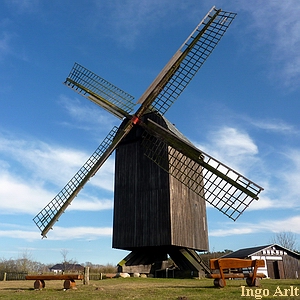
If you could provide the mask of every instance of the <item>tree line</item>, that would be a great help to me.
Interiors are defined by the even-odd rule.
[[[33,260],[30,253],[28,251],[24,251],[20,258],[14,259],[0,259],[0,273],[8,272],[23,273],[47,273],[54,264],[46,264]],[[297,249],[296,239],[296,235],[290,232],[279,232],[271,239],[270,243],[275,243],[295,252],[300,253],[299,249]],[[89,267],[91,273],[112,273],[116,272],[117,268],[115,265],[109,263],[105,265],[95,264],[91,262],[87,262],[80,264],[84,267]],[[229,253],[233,251],[227,249],[223,251],[213,251],[200,255],[204,262],[208,264],[210,258],[217,258]],[[65,264],[75,264],[78,262],[73,259],[68,259],[68,250],[63,249],[61,250],[62,260],[60,263]]]
[[[40,274],[49,272],[51,267],[55,264],[45,264],[26,258],[10,259],[6,259],[2,258],[0,261],[0,273],[11,273],[9,272],[18,273],[38,273]],[[117,267],[112,264],[101,265],[99,264],[94,264],[90,262],[80,264],[84,267],[89,267],[91,273],[98,273],[96,274],[105,273],[113,273],[117,271]]]

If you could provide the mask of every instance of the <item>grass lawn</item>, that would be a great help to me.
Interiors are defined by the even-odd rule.
[[[202,299],[207,300],[212,299],[217,300],[224,299],[228,300],[237,299],[300,299],[296,294],[300,294],[300,280],[274,280],[266,279],[261,281],[261,290],[258,288],[248,288],[244,280],[227,280],[227,286],[222,289],[213,287],[213,279],[169,279],[147,278],[118,278],[114,279],[107,279],[100,281],[90,281],[90,285],[83,285],[81,281],[76,281],[77,289],[63,291],[63,281],[46,281],[46,287],[42,290],[34,290],[33,285],[34,281],[0,281],[0,299],[11,299],[15,300],[20,299],[28,299],[32,300],[37,299],[49,300],[64,299],[111,299],[141,299],[145,300],[149,299],[188,300]],[[241,286],[245,286],[244,295]]]

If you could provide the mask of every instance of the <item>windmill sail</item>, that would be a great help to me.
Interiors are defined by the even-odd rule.
[[[226,31],[235,17],[237,13],[226,12],[221,10],[217,10],[213,7],[198,25],[168,63],[158,75],[153,82],[140,98],[137,102],[142,103],[148,98],[155,98],[154,101],[150,99],[154,111],[158,111],[160,114],[164,115],[192,79],[212,52]]]
[[[142,144],[145,149],[145,155],[152,160],[158,165],[200,196],[204,195],[207,202],[235,221],[251,203],[254,199],[258,200],[258,194],[264,189],[232,169],[202,151],[201,151],[151,120],[148,120],[148,126],[144,125],[145,131]],[[160,152],[168,146],[168,152],[169,158],[167,162]],[[203,181],[204,184],[198,184]]]
[[[99,76],[77,63],[76,62],[71,70],[69,75],[64,83],[71,88],[88,99],[99,105],[121,119],[127,116],[132,112],[135,105],[133,101],[134,97],[115,86]]]
[[[105,161],[108,156],[105,155],[107,151],[111,145],[114,138],[116,134],[118,128],[114,127],[109,133],[103,141],[86,162],[80,169],[66,185],[54,198],[51,202],[46,205],[33,219],[37,226],[41,231],[44,238],[49,230],[53,227],[54,223],[58,220],[61,215],[70,204],[71,202],[77,195],[84,185],[97,171],[100,167]]]
[[[44,237],[78,193],[84,185],[98,170],[121,141],[130,131],[135,124],[144,125],[140,118],[150,109],[163,115],[178,97],[196,73],[213,50],[231,23],[236,14],[217,10],[213,7],[188,38],[176,53],[167,65],[160,73],[139,100],[140,106],[135,114],[131,115],[134,106],[133,97],[77,63],[75,63],[70,73],[65,82],[66,85],[85,97],[90,100],[101,106],[121,119],[128,118],[125,126],[121,129],[114,128],[96,151],[96,160],[93,155],[79,171],[54,199],[39,213],[35,216],[34,221],[42,232],[42,236]]]

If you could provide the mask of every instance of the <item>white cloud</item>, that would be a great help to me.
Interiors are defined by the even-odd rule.
[[[299,228],[300,220],[300,216],[294,216],[284,219],[279,220],[269,219],[261,222],[241,223],[242,222],[227,224],[229,223],[223,224],[222,229],[217,229],[209,231],[209,235],[216,237],[221,236],[219,237],[250,234],[258,232],[270,232],[275,233],[284,232],[291,232],[296,234],[300,234],[300,226]]]
[[[212,135],[213,143],[214,141],[215,146],[227,155],[231,157],[237,156],[250,155],[254,155],[258,153],[257,147],[247,133],[242,132],[235,128],[229,127],[224,127],[219,130]]]
[[[261,210],[266,209],[275,208],[274,200],[271,199],[265,196],[263,192],[258,201],[254,200],[249,207],[248,209],[247,207],[247,211],[254,210]]]
[[[12,164],[12,159],[22,165],[27,169],[33,171],[33,175],[44,180],[50,180],[55,183],[61,183],[62,179],[70,177],[76,169],[79,169],[81,162],[86,161],[86,154],[82,152],[60,147],[51,146],[41,141],[31,140],[17,139],[11,136],[7,137],[0,135],[0,153],[8,157]]]
[[[109,158],[101,168],[96,174],[89,182],[91,185],[105,190],[110,191],[112,192],[114,188],[114,168],[115,162],[113,158]]]
[[[56,226],[56,230],[50,231],[47,239],[52,240],[69,240],[78,239],[91,240],[96,239],[100,237],[107,236],[112,236],[112,227],[71,227],[65,228]],[[42,235],[37,231],[26,230],[19,228],[21,229],[8,229],[6,230],[0,229],[0,237],[19,239],[31,241],[36,240],[40,240]]]
[[[239,172],[264,188],[264,190],[259,196],[259,201],[253,201],[248,209],[253,210],[280,209],[300,209],[300,192],[297,185],[300,181],[300,151],[297,149],[286,148],[285,144],[277,148],[269,149],[265,157],[260,158],[258,148],[248,133],[242,131],[232,127],[223,127],[213,132],[208,132],[209,142],[198,147],[235,170]],[[279,123],[277,128],[272,125],[273,129],[279,131],[289,129],[288,125],[282,127]],[[275,165],[274,161],[278,162]]]
[[[33,181],[26,180],[12,176],[10,174],[2,172],[0,175],[0,187],[1,185],[0,194],[0,214],[36,214],[47,204],[52,200],[54,196],[52,192],[48,191],[37,183]],[[80,198],[80,200],[75,199],[72,204],[68,209],[70,210],[89,211],[97,211],[111,209],[113,208],[113,201],[108,199],[98,199],[98,198],[83,194]]]
[[[0,153],[9,157],[10,164],[14,163],[12,160],[16,161],[22,165],[27,171],[31,170],[31,178],[38,178],[38,182],[47,181],[62,187],[66,184],[85,162],[86,162],[90,155],[81,151],[54,145],[52,146],[41,141],[33,140],[19,140],[12,137],[5,137],[0,135]],[[98,180],[91,180],[90,183],[98,187],[112,191],[113,187],[113,171],[114,161],[111,157],[103,166],[100,173],[95,176]]]
[[[280,220],[269,220],[261,223],[261,227],[274,233],[285,232],[291,232],[296,234],[300,234],[300,225],[299,227],[300,221],[300,215]]]
[[[97,211],[111,209],[113,208],[113,201],[108,199],[102,199],[101,201],[97,199],[92,198],[90,201],[80,199],[80,201],[74,201],[71,206],[69,206],[68,210],[72,210],[89,211]]]
[[[88,130],[94,132],[96,127],[98,132],[103,132],[108,133],[111,128],[116,124],[118,120],[110,114],[103,111],[103,109],[94,104],[89,105],[89,100],[86,99],[80,100],[76,98],[75,99],[71,98],[61,95],[60,98],[59,103],[76,122],[64,122],[63,124],[74,128],[78,128],[84,130]]]
[[[46,203],[52,197],[51,193],[45,190],[36,184],[28,181],[25,181],[19,178],[13,177],[8,174],[2,173],[0,176],[0,187],[1,185],[0,194],[0,210],[1,214],[9,213],[10,214],[26,213],[30,214],[37,213],[40,208],[40,203]]]
[[[300,21],[299,17],[300,3],[299,1],[263,1],[256,0],[252,1],[244,1],[239,4],[241,8],[251,14],[252,18],[250,25],[257,32],[257,36],[262,49],[267,46],[270,51],[269,55],[271,56],[273,63],[270,75],[275,76],[280,79],[287,86],[298,86],[300,75],[300,54],[299,50],[300,42],[300,38],[299,34],[300,28]],[[264,53],[265,49],[261,52]]]
[[[260,183],[265,189],[262,193],[258,202],[254,201],[249,208],[249,210],[272,209],[296,209],[300,210],[300,191],[298,187],[300,180],[300,151],[296,149],[286,149],[283,153],[283,149],[275,149],[270,158],[264,160],[264,165],[256,175],[257,177],[261,178]]]
[[[151,1],[139,0],[130,1],[126,0],[121,2],[115,3],[117,1],[110,1],[105,4],[110,12],[108,15],[108,21],[111,25],[114,32],[115,33],[111,36],[115,36],[122,44],[131,49],[134,45],[136,40],[146,29],[151,24],[150,28],[158,26],[158,21],[163,18],[167,11],[167,9],[172,7],[164,1],[158,0]],[[102,9],[103,3],[99,4],[98,3],[99,9]]]
[[[68,240],[79,239],[90,240],[105,236],[112,236],[112,228],[110,227],[61,227],[57,226],[56,225],[55,230],[49,232],[48,235],[47,239],[52,240]]]
[[[286,123],[281,120],[263,120],[257,121],[259,120],[250,120],[251,124],[258,128],[263,129],[268,131],[273,132],[284,134],[298,134],[298,130],[292,125]]]
[[[40,141],[28,140],[20,140],[2,135],[0,135],[0,154],[4,157],[0,162],[1,168],[0,175],[0,213],[5,214],[22,213],[35,214],[54,198],[55,194],[52,190],[48,190],[47,186],[55,184],[57,187],[56,193],[58,193],[84,163],[88,155],[82,152],[55,146],[51,146]],[[89,188],[102,189],[111,192],[113,191],[113,184],[114,160],[111,158],[104,164],[99,172],[88,182]],[[90,194],[83,191],[79,201],[75,201],[71,209],[76,210],[94,210],[112,209],[112,201],[95,197]],[[16,173],[15,169],[19,170]]]
[[[282,148],[275,149],[273,154],[269,159],[265,159],[264,166],[262,173],[257,175],[261,178],[261,185],[264,186],[265,190],[262,194],[258,202],[253,202],[250,207],[249,210],[270,209],[300,210],[300,191],[298,187],[300,180],[300,151],[297,149],[287,148],[286,150],[284,145],[282,150]]]
[[[209,132],[209,143],[204,144],[200,145],[196,143],[197,147],[225,164],[239,172],[247,173],[246,172],[257,159],[256,156],[258,153],[258,148],[254,142],[248,134],[237,129],[232,127],[223,127],[218,130],[213,132]]]
[[[11,52],[11,48],[10,44],[11,38],[11,34],[6,33],[8,32],[3,32],[0,36],[0,59],[3,59],[3,57]]]
[[[209,232],[209,236],[219,236],[223,237],[224,236],[241,235],[253,233],[255,231],[251,228],[230,228],[226,229],[218,229],[210,231]]]
[[[287,199],[293,203],[297,203],[299,208],[300,206],[300,191],[298,186],[300,181],[300,150],[296,149],[291,149],[287,151],[284,154],[288,160],[288,169],[284,170],[284,172],[281,172],[280,176],[284,182],[285,184],[284,188],[284,192],[287,196],[288,195]]]
[[[128,0],[120,1],[112,0],[104,3],[99,1],[95,3],[101,11],[106,10],[107,12],[105,23],[109,25],[107,29],[111,37],[115,38],[120,43],[130,49],[134,48],[139,37],[147,35],[150,35],[158,29],[162,31],[165,27],[169,29],[179,23],[186,22],[199,12],[200,2],[195,5],[194,1],[173,1],[172,4],[166,0],[154,0],[150,1],[146,0]],[[197,20],[204,16],[206,12],[201,11],[200,18],[197,14]],[[178,18],[178,13],[186,16],[183,18]]]
[[[14,7],[13,8],[17,13],[21,14],[25,14],[38,12],[38,8],[40,3],[38,0],[7,0],[9,1],[5,1],[10,5]]]
[[[38,231],[34,231],[18,230],[1,230],[0,228],[0,237],[4,238],[11,238],[25,240],[33,241],[34,240],[40,240],[41,238],[41,236]]]

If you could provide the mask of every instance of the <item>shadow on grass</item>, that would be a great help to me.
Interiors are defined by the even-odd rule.
[[[17,288],[3,288],[0,290],[7,291],[25,291],[34,290],[34,288],[19,288],[15,287]]]
[[[201,285],[203,286],[195,285],[196,286],[185,285],[175,285],[177,286],[171,285],[164,285],[159,287],[160,289],[162,288],[181,289],[185,288],[194,289],[221,289],[212,285],[206,286]]]
[[[0,290],[7,291],[19,292],[32,291],[50,291],[48,290],[55,291],[64,291],[64,289],[62,288],[54,288],[48,289],[46,288],[42,289],[26,288],[19,288],[15,287],[17,288],[3,288]]]

